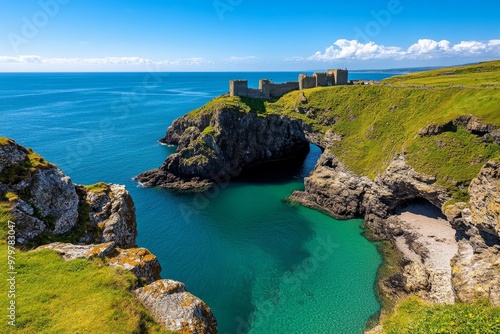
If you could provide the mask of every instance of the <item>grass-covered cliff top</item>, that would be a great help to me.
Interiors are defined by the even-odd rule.
[[[159,326],[140,303],[135,300],[130,291],[135,285],[137,279],[131,272],[106,266],[101,260],[80,260],[64,261],[56,252],[47,250],[32,252],[25,252],[18,249],[14,253],[16,276],[16,328],[7,325],[7,319],[0,327],[0,332],[7,333],[170,333]],[[8,255],[7,244],[7,224],[11,218],[9,202],[3,199],[0,203],[0,261],[5,264],[3,272],[7,272]],[[0,304],[7,307],[12,299],[8,299],[9,282],[3,278],[0,287],[4,292],[0,297]]]
[[[500,157],[500,146],[488,143],[460,128],[455,132],[447,132],[433,137],[420,137],[417,131],[431,124],[442,124],[463,115],[474,115],[485,123],[500,126],[500,60],[472,65],[435,70],[386,79],[378,85],[321,87],[291,92],[276,100],[264,100],[225,96],[217,98],[189,114],[194,116],[225,108],[237,108],[243,112],[254,112],[262,115],[274,113],[301,119],[312,125],[315,130],[325,134],[330,130],[342,136],[342,140],[332,145],[331,149],[353,172],[373,178],[385,170],[396,154],[405,152],[408,161],[417,171],[436,176],[439,183],[451,189],[456,199],[466,200],[465,191],[470,180],[477,175],[486,160]]]

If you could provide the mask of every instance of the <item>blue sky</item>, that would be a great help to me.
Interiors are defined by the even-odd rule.
[[[0,71],[229,71],[310,70],[337,67],[353,69],[363,69],[450,65],[500,58],[500,1],[441,1],[411,0],[340,1],[334,0],[284,1],[262,0],[143,0],[0,0]]]

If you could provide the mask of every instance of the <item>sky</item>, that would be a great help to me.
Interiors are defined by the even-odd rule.
[[[456,65],[500,58],[500,1],[396,0],[349,1],[331,0],[285,1],[263,0],[41,0],[0,0],[0,72],[35,71],[286,71],[323,70],[327,68],[374,69]]]

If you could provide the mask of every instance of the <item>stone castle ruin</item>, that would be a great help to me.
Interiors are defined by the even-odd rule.
[[[259,80],[259,89],[248,88],[248,80],[230,80],[230,96],[237,96],[255,98],[262,98],[266,99],[280,97],[291,91],[298,90],[302,90],[308,88],[339,85],[348,85],[348,70],[336,69],[332,69],[321,73],[316,72],[311,76],[304,74],[299,75],[298,81],[293,81],[276,84],[269,80],[265,79]]]

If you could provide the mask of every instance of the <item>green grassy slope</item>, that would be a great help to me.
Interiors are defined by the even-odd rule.
[[[463,334],[467,333],[474,334],[478,333],[483,334],[491,334],[500,333],[500,307],[492,307],[488,302],[480,301],[473,304],[437,305],[430,305],[425,303],[414,297],[409,297],[396,308],[395,312],[383,320],[383,332],[380,334],[403,334],[401,333],[416,334],[443,333],[450,334]]]
[[[437,176],[438,183],[450,189],[457,200],[466,199],[466,190],[471,179],[477,175],[485,161],[500,157],[500,149],[497,145],[483,142],[477,137],[461,129],[432,137],[420,138],[418,130],[430,124],[441,124],[463,115],[473,115],[487,123],[500,126],[500,60],[468,66],[432,71],[391,78],[372,86],[351,86],[321,87],[291,92],[276,100],[269,101],[234,97],[219,97],[203,107],[192,112],[193,116],[223,107],[236,107],[245,112],[255,112],[262,115],[275,113],[301,119],[312,125],[315,130],[325,133],[330,130],[343,136],[343,140],[330,148],[350,169],[359,174],[372,178],[385,170],[396,154],[405,152],[409,163],[418,171]]]

